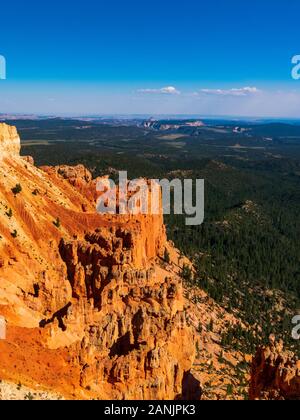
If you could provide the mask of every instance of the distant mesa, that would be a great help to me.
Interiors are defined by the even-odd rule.
[[[182,120],[178,121],[174,120],[165,120],[167,121],[162,120],[158,121],[153,119],[149,119],[151,120],[144,121],[142,125],[144,128],[151,129],[156,131],[160,131],[177,130],[183,128],[197,128],[205,126],[204,122],[203,122],[199,120]]]

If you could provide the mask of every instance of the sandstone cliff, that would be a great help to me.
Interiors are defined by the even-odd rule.
[[[71,168],[67,167],[37,169],[29,158],[25,160],[19,157],[20,142],[15,128],[0,124],[0,314],[7,319],[7,339],[0,341],[0,379],[57,392],[68,398],[151,399],[173,399],[182,397],[200,397],[199,381],[194,380],[190,372],[195,356],[194,331],[186,314],[182,285],[178,276],[160,263],[166,247],[172,247],[167,241],[162,216],[100,216],[95,211],[95,181],[84,167]],[[188,393],[186,387],[192,383]]]
[[[20,139],[17,132],[16,128],[3,123],[0,123],[0,157],[4,155],[19,155],[20,151]]]

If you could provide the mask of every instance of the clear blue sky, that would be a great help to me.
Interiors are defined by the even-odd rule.
[[[37,1],[22,1],[1,3],[0,52],[7,60],[7,81],[0,80],[0,112],[91,113],[176,113],[231,114],[300,116],[300,83],[291,79],[291,57],[300,53],[299,18],[300,14],[300,0],[209,0],[139,0],[135,0]]]

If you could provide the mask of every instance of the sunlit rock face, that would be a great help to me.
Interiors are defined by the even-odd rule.
[[[6,154],[13,155],[19,155],[21,146],[20,145],[20,138],[15,127],[2,123],[0,123],[0,157]]]
[[[0,340],[0,365],[1,379],[33,387],[37,386],[58,392],[68,398],[147,399],[175,399],[187,394],[186,385],[191,382],[189,373],[195,357],[194,333],[186,315],[182,284],[178,276],[161,263],[161,258],[168,243],[162,215],[122,216],[103,216],[96,213],[96,182],[83,166],[37,169],[31,159],[23,159],[19,156],[20,140],[15,128],[1,123],[0,128],[0,283],[0,315],[7,320],[7,340]],[[193,381],[195,393],[198,397],[200,388],[197,381]],[[22,187],[15,190],[17,183]]]

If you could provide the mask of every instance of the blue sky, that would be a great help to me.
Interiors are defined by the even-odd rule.
[[[299,0],[254,0],[250,1],[232,0],[151,0],[117,0],[108,2],[102,0],[37,2],[25,1],[4,2],[1,6],[0,55],[5,56],[7,64],[7,80],[0,80],[0,112],[93,114],[130,113],[184,113],[212,115],[234,115],[300,117],[300,82],[291,78],[291,58],[300,52],[299,23],[300,5]]]

